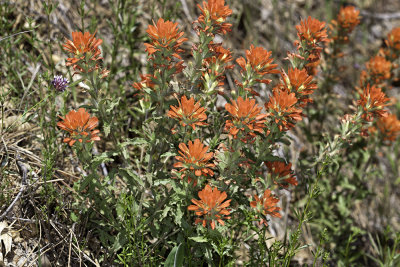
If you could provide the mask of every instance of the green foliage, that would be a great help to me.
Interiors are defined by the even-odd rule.
[[[289,110],[273,118],[274,110],[267,105],[287,77],[274,71],[262,74],[262,63],[253,68],[246,57],[244,67],[237,65],[216,52],[220,48],[219,39],[233,49],[240,47],[238,34],[258,35],[251,40],[263,43],[264,35],[256,33],[258,10],[253,11],[253,3],[228,3],[236,14],[231,37],[223,31],[225,25],[206,16],[190,25],[186,16],[195,10],[195,3],[163,1],[116,0],[106,2],[107,12],[100,12],[104,1],[80,1],[73,9],[79,16],[70,27],[75,31],[88,31],[102,39],[100,59],[94,62],[92,51],[65,55],[62,46],[70,37],[63,27],[60,35],[53,35],[55,17],[61,22],[62,1],[41,1],[42,15],[40,20],[22,14],[18,5],[6,1],[0,2],[0,191],[1,220],[13,220],[20,228],[41,236],[39,242],[49,242],[53,247],[34,251],[42,265],[42,253],[53,250],[52,260],[62,265],[78,264],[137,266],[296,266],[302,261],[308,266],[396,266],[400,264],[400,242],[397,207],[400,166],[400,140],[388,141],[379,130],[365,137],[368,127],[377,127],[376,121],[367,123],[365,115],[381,109],[352,104],[363,92],[352,90],[360,84],[354,71],[347,73],[341,70],[351,59],[338,56],[341,51],[352,53],[355,46],[346,43],[316,44],[317,48],[302,40],[285,52],[275,39],[271,48],[276,68],[286,71],[294,66],[311,74],[310,60],[321,55],[318,75],[309,74],[318,87],[312,97],[296,98],[295,107],[302,110],[301,121],[288,118]],[[90,140],[92,130],[79,128],[63,132],[58,125],[72,109],[83,108],[99,121],[100,140]],[[159,17],[179,23],[178,29],[187,33],[158,46],[146,33],[147,24],[156,24]],[[175,118],[168,112],[183,104],[183,95],[206,110],[205,125],[191,125],[193,118],[180,119],[182,109]],[[260,110],[257,118],[248,116],[241,121],[237,120],[224,103],[233,104],[239,98],[254,99]],[[196,157],[181,148],[198,139],[212,157],[204,162],[195,161]],[[15,165],[24,160],[30,166],[26,191],[20,191],[21,176]],[[57,92],[52,84],[53,76],[63,73],[71,81],[64,92]],[[291,44],[296,36],[297,20],[288,22],[282,39]],[[205,185],[227,196],[211,204],[205,200]],[[73,57],[86,62],[82,70],[65,65],[64,59]],[[284,163],[290,173],[277,175],[267,163]],[[72,146],[62,143],[65,138],[75,138],[73,131],[85,131],[83,141],[78,139]],[[386,90],[395,82],[398,71],[393,67],[391,76],[382,87]],[[267,208],[258,201],[268,189],[270,193]],[[319,8],[332,17],[333,1]],[[399,104],[388,107],[393,114],[400,114]],[[151,75],[147,83],[139,78],[139,72]],[[294,175],[298,184],[280,182]],[[305,9],[312,15],[314,7],[306,0]],[[340,100],[335,90],[343,86],[345,92]],[[3,213],[15,200],[17,204],[8,214]],[[282,120],[294,125],[282,130]],[[279,1],[273,1],[273,9],[281,8]],[[227,207],[221,209],[222,201],[231,201]],[[251,121],[262,121],[258,129]],[[244,50],[232,55],[236,60]],[[179,38],[190,38],[180,45]],[[149,44],[157,48],[152,53]],[[273,13],[286,15],[282,10]],[[288,53],[288,60],[280,61]],[[393,66],[400,62],[393,58]],[[179,68],[183,60],[185,69]],[[59,263],[63,257],[69,261]]]

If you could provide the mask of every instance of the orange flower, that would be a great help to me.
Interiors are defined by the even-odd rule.
[[[364,86],[369,83],[372,83],[376,85],[385,86],[385,80],[387,80],[391,78],[392,67],[394,66],[390,61],[386,60],[384,56],[377,55],[369,60],[366,64],[366,70],[361,71],[360,80],[360,86]],[[385,53],[384,49],[382,52]]]
[[[392,66],[391,62],[386,60],[384,57],[377,55],[369,60],[366,64],[366,66],[367,70],[373,81],[377,84],[384,80],[390,79]]]
[[[339,13],[337,17],[337,22],[341,28],[345,28],[349,32],[353,31],[353,30],[360,22],[360,11],[356,10],[354,6],[348,6],[344,7],[341,7]]]
[[[319,20],[309,17],[306,19],[301,21],[299,25],[296,25],[297,33],[299,40],[296,40],[294,43],[299,51],[300,55],[290,53],[288,58],[292,61],[295,60],[300,59],[304,61],[307,72],[310,75],[315,75],[317,72],[317,67],[320,63],[321,54],[322,48],[322,42],[329,42],[327,31],[325,28],[325,22],[320,22]]]
[[[213,75],[218,82],[218,86],[223,86],[224,82],[225,76],[223,75],[226,69],[231,69],[235,66],[231,65],[227,65],[232,59],[232,52],[228,49],[223,48],[221,44],[216,44],[212,42],[208,46],[209,50],[212,55],[204,59],[203,62],[204,70],[203,75],[203,79],[206,87],[215,87],[209,84],[209,78],[205,78],[209,76],[209,74]]]
[[[233,60],[232,59],[232,52],[228,49],[224,48],[220,43],[216,44],[211,42],[209,45],[209,49],[213,54],[214,55],[205,59],[204,59],[207,64],[208,67],[209,66],[213,63],[224,64],[226,64]],[[229,66],[226,68],[231,68],[234,66]]]
[[[330,28],[329,34],[332,40],[337,44],[346,44],[349,40],[349,36],[354,29],[360,22],[360,11],[356,10],[354,6],[348,6],[344,7],[341,7],[336,20],[332,20],[329,26],[329,30]],[[338,47],[334,47],[334,54],[331,55],[336,58],[342,57],[344,55]]]
[[[70,137],[64,138],[63,142],[68,143],[71,147],[77,140],[82,143],[84,139],[87,142],[100,140],[100,137],[98,136],[99,130],[94,130],[94,128],[98,126],[98,117],[90,117],[90,113],[86,112],[84,108],[81,108],[77,110],[79,111],[71,110],[64,118],[60,117],[63,121],[57,123],[57,126],[66,131],[70,133]]]
[[[279,199],[274,197],[269,189],[265,190],[262,197],[260,198],[256,195],[254,195],[255,201],[251,201],[250,204],[251,207],[256,209],[258,212],[264,216],[269,215],[276,217],[281,218],[281,215],[277,212],[281,209],[278,207],[276,207],[276,203],[278,203]],[[266,226],[268,226],[267,222],[265,218],[260,218],[260,226],[262,223]]]
[[[317,87],[317,84],[313,82],[313,77],[314,76],[308,75],[307,70],[304,69],[300,70],[296,68],[292,69],[293,68],[290,68],[287,75],[283,70],[281,73],[282,78],[284,83],[284,87],[289,91],[287,92],[295,93],[296,97],[300,98],[300,97],[312,94]]]
[[[157,21],[157,25],[153,22],[154,26],[149,24],[147,31],[146,31],[151,39],[153,43],[145,43],[146,49],[149,55],[151,55],[158,51],[170,50],[173,56],[180,59],[181,57],[177,54],[183,50],[179,49],[183,42],[188,39],[182,37],[184,33],[180,31],[179,32],[178,23],[174,23],[170,21],[165,21],[161,18]]]
[[[215,229],[216,221],[222,225],[224,225],[223,219],[229,219],[231,218],[226,216],[230,214],[230,210],[225,208],[229,207],[231,200],[226,200],[227,196],[226,192],[222,192],[216,188],[211,188],[211,186],[207,184],[203,190],[199,191],[198,195],[200,200],[193,199],[191,200],[194,205],[190,205],[187,210],[194,211],[196,215],[204,218],[196,218],[195,224],[202,223],[203,227],[206,227],[206,224],[210,223],[212,229]]]
[[[387,116],[378,118],[377,122],[377,126],[386,141],[395,141],[395,140],[400,134],[400,122],[394,114],[390,114]]]
[[[382,108],[388,106],[390,99],[386,97],[385,93],[379,88],[374,85],[370,86],[369,84],[363,89],[363,93],[360,96],[360,100],[357,101],[357,104],[362,107],[364,111],[363,118],[368,121],[372,121],[372,117],[375,116],[382,117],[387,116],[387,111]]]
[[[269,102],[265,104],[265,108],[270,112],[270,118],[271,116],[277,125],[280,131],[286,131],[293,127],[295,122],[302,120],[302,110],[295,107],[295,106],[298,101],[294,93],[290,93],[284,90],[280,90],[279,88],[274,88],[273,92],[273,96],[270,97]]]
[[[179,144],[180,151],[179,152],[180,156],[175,157],[179,162],[175,163],[174,167],[178,168],[182,168],[179,172],[183,172],[187,170],[194,171],[195,175],[199,177],[199,176],[203,175],[208,176],[213,176],[214,172],[209,168],[215,167],[215,165],[209,162],[213,156],[212,152],[207,153],[208,146],[203,145],[199,139],[195,139],[194,143],[190,140],[187,147],[186,144],[182,143]]]
[[[287,188],[289,183],[290,184],[297,187],[298,183],[291,168],[292,164],[291,163],[287,164],[283,162],[279,161],[275,161],[273,162],[265,162],[266,165],[270,171],[273,177],[273,182],[278,185],[282,187]],[[279,181],[283,179],[283,183]]]
[[[386,42],[387,46],[392,49],[400,51],[400,27],[396,27],[398,28],[391,29],[393,30],[388,34]]]
[[[202,121],[207,120],[206,109],[201,106],[200,101],[195,103],[195,99],[193,97],[188,100],[185,95],[181,97],[181,101],[177,98],[179,106],[170,106],[170,110],[168,111],[167,116],[178,120],[182,126],[190,125],[195,131],[195,126],[204,126],[208,124]]]
[[[270,58],[272,52],[267,50],[262,47],[255,47],[251,44],[250,50],[246,50],[246,57],[247,61],[242,57],[238,58],[236,61],[242,69],[242,73],[244,71],[248,73],[251,70],[255,72],[258,76],[256,80],[259,82],[268,84],[272,80],[264,80],[260,79],[263,75],[274,73],[279,73],[279,71],[275,69],[277,66],[277,64],[271,64],[274,58]]]
[[[233,120],[227,120],[226,122],[225,129],[233,138],[237,138],[237,134],[241,131],[245,136],[248,135],[249,139],[256,136],[255,132],[263,133],[263,129],[265,126],[265,119],[267,115],[261,113],[262,107],[257,106],[255,99],[246,98],[244,101],[242,97],[238,97],[237,101],[231,100],[232,104],[226,103],[225,108],[230,114]],[[246,138],[242,140],[245,141]]]
[[[75,56],[72,58],[68,58],[66,65],[68,66],[73,65],[73,69],[83,72],[85,69],[78,63],[82,61],[85,64],[86,71],[91,71],[94,69],[87,66],[90,63],[86,60],[97,61],[101,59],[100,55],[101,53],[99,47],[102,43],[102,39],[97,39],[94,37],[96,33],[91,34],[88,32],[83,33],[81,32],[72,32],[72,41],[67,39],[66,40],[63,46],[65,51],[69,52]],[[93,68],[97,69],[98,67],[97,65]]]
[[[203,1],[203,7],[197,5],[199,9],[200,9],[202,13],[199,17],[197,21],[202,24],[206,24],[203,27],[203,31],[211,31],[211,34],[221,33],[224,34],[231,30],[232,24],[226,23],[225,22],[228,16],[232,15],[232,10],[227,6],[225,6],[225,0],[209,0],[207,3]]]
[[[301,20],[300,25],[296,25],[297,33],[298,36],[301,42],[304,41],[306,42],[308,46],[315,47],[318,43],[323,42],[329,42],[327,31],[325,28],[325,22],[322,22],[309,16],[306,20]]]
[[[135,89],[140,90],[141,90],[144,88],[148,88],[153,89],[155,85],[154,81],[152,80],[156,78],[153,75],[149,74],[143,74],[145,75],[140,75],[141,79],[141,82],[134,82],[132,85]]]

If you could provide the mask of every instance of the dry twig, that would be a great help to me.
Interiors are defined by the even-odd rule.
[[[18,158],[16,162],[19,168],[22,178],[21,187],[19,192],[15,198],[6,210],[4,211],[2,215],[0,215],[0,222],[4,217],[8,216],[7,215],[12,209],[23,193],[26,187],[26,181],[27,177],[28,169]]]

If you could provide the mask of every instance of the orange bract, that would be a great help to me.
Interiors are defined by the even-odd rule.
[[[294,42],[301,54],[299,55],[292,53],[288,54],[290,60],[299,59],[302,61],[306,61],[305,67],[309,75],[315,75],[317,72],[317,67],[320,63],[322,47],[322,42],[329,42],[327,31],[325,28],[326,23],[310,17],[306,19],[301,21],[299,25],[296,25],[297,34],[299,39]]]
[[[204,23],[206,27],[205,31],[216,29],[214,33],[219,33],[226,34],[231,28],[232,24],[224,23],[228,16],[232,14],[232,10],[227,6],[225,6],[225,0],[209,0],[207,3],[203,1],[203,7],[197,5],[199,9],[200,9],[202,13],[199,17],[197,21],[200,23]]]
[[[384,117],[380,117],[377,121],[377,126],[381,133],[382,133],[384,140],[391,141],[395,141],[395,140],[400,134],[400,122],[394,114],[389,114],[388,116]]]
[[[318,43],[323,42],[327,42],[329,41],[326,28],[325,30],[324,28],[326,23],[313,18],[309,16],[306,20],[301,20],[300,25],[296,25],[297,32],[298,38],[299,36],[300,41],[306,41],[308,45],[313,46],[314,46]]]
[[[302,120],[302,113],[301,109],[296,108],[295,106],[298,101],[294,93],[290,93],[285,90],[281,90],[278,88],[274,88],[273,92],[273,96],[270,97],[269,102],[265,104],[265,108],[270,112],[270,116],[275,122],[277,124],[280,131],[286,131],[293,127],[295,122]]]
[[[155,84],[152,79],[156,79],[155,78],[153,75],[149,74],[144,74],[146,75],[140,75],[141,79],[141,82],[134,82],[132,85],[135,89],[140,90],[141,90],[144,88],[148,88],[153,89],[155,85]]]
[[[101,39],[97,39],[94,37],[96,33],[90,34],[89,32],[85,32],[84,34],[81,32],[72,32],[72,41],[67,39],[66,40],[64,45],[63,46],[65,51],[67,51],[77,56],[81,56],[83,54],[91,52],[93,57],[100,55],[100,49],[97,47],[102,44],[102,40]]]
[[[243,140],[244,142],[247,136],[251,138],[256,136],[255,132],[263,133],[263,129],[265,126],[265,119],[267,115],[261,113],[262,108],[257,105],[255,99],[246,98],[238,97],[237,101],[231,100],[232,104],[226,103],[225,108],[230,114],[233,120],[227,120],[226,123],[225,128],[233,138],[237,138],[237,133],[242,132],[245,136]]]
[[[99,130],[94,130],[94,128],[98,126],[98,117],[90,117],[90,115],[83,107],[77,110],[79,111],[71,110],[64,118],[60,117],[63,121],[57,123],[57,126],[66,131],[69,132],[70,136],[64,139],[63,142],[68,143],[71,147],[77,140],[82,143],[84,139],[87,142],[100,140],[100,137],[98,136]]]
[[[197,139],[193,142],[190,140],[187,147],[186,144],[182,143],[179,144],[180,151],[179,152],[180,156],[175,157],[179,162],[175,163],[174,167],[178,168],[182,168],[179,172],[183,172],[187,170],[193,171],[196,176],[206,175],[204,176],[213,176],[214,172],[209,168],[215,167],[215,165],[209,162],[213,156],[212,152],[207,153],[208,146],[203,145],[199,139]]]
[[[200,101],[195,103],[195,99],[193,97],[189,99],[185,96],[182,96],[180,101],[178,99],[179,106],[170,106],[170,110],[168,111],[167,116],[178,120],[182,126],[190,125],[195,131],[195,126],[204,126],[208,124],[202,121],[207,120],[206,109],[201,106]]]
[[[392,65],[390,61],[388,61],[383,57],[378,55],[372,58],[366,63],[366,67],[368,72],[372,79],[376,84],[380,83],[383,80],[389,79],[391,77],[391,73]]]
[[[383,92],[381,88],[377,87],[374,85],[370,86],[369,83],[363,90],[362,94],[360,96],[360,100],[357,101],[357,104],[362,107],[364,111],[363,118],[368,121],[372,121],[372,116],[376,116],[380,117],[387,116],[387,111],[382,108],[388,106],[390,99],[386,97],[385,93]]]
[[[247,72],[251,70],[250,69],[260,76],[259,78],[264,75],[272,73],[279,73],[279,71],[275,69],[277,66],[277,64],[271,64],[274,58],[270,58],[272,53],[271,51],[268,51],[262,47],[255,47],[251,44],[250,50],[246,50],[246,57],[247,61],[242,57],[238,58],[236,61],[243,71]],[[259,82],[266,83],[268,84],[271,80],[255,79]]]
[[[95,36],[96,32],[92,34],[88,32],[83,33],[81,32],[72,32],[72,41],[67,39],[66,40],[63,46],[65,51],[69,52],[75,56],[72,58],[68,58],[66,65],[68,66],[73,65],[73,68],[78,70],[82,72],[84,70],[81,65],[80,67],[78,62],[88,59],[94,61],[100,60],[101,58],[100,56],[101,52],[98,46],[102,44],[102,39],[96,39]],[[86,71],[92,71],[91,69]]]
[[[264,216],[269,215],[276,217],[281,218],[281,215],[277,212],[281,209],[278,207],[276,207],[276,205],[279,201],[279,199],[274,197],[269,189],[265,190],[262,197],[260,198],[256,195],[254,195],[255,201],[251,201],[250,204],[251,207],[255,208],[258,212]],[[267,222],[265,218],[260,218],[260,224],[262,223],[266,226],[268,226]]]
[[[345,28],[349,32],[353,31],[353,30],[360,22],[360,11],[356,10],[354,6],[348,6],[344,7],[341,7],[340,11],[337,17],[337,22],[341,28]]]
[[[226,209],[230,204],[231,200],[225,200],[227,197],[227,193],[219,191],[216,187],[212,189],[210,185],[206,185],[205,188],[198,193],[200,200],[193,199],[191,200],[194,205],[190,205],[187,209],[191,211],[195,211],[196,215],[204,218],[197,218],[195,221],[196,224],[201,223],[205,228],[207,224],[210,223],[212,229],[215,229],[216,221],[223,225],[224,225],[223,219],[229,219],[231,218],[226,216],[230,214],[230,210]]]
[[[153,22],[154,26],[149,24],[147,31],[146,31],[151,39],[153,43],[145,43],[146,49],[149,55],[151,55],[163,48],[172,51],[173,55],[177,58],[182,58],[177,54],[182,51],[179,48],[183,42],[188,39],[182,37],[184,33],[180,31],[179,32],[178,23],[174,23],[170,21],[165,21],[161,18],[157,21],[157,25]]]
[[[213,63],[219,62],[217,63],[222,64],[226,64],[232,61],[232,52],[228,49],[224,48],[221,44],[219,44],[212,43],[208,45],[210,50],[213,54],[214,55],[205,59],[204,59],[207,64],[207,66],[209,66]],[[230,67],[231,66],[227,67],[230,68]]]
[[[299,185],[291,169],[292,163],[286,164],[283,162],[279,161],[275,161],[273,162],[265,162],[266,165],[271,173],[273,177],[273,182],[278,185],[282,187],[287,188],[289,183],[290,184],[295,186]],[[279,181],[280,180],[284,181],[283,182],[283,183]]]
[[[388,34],[387,38],[386,43],[388,47],[393,49],[398,50],[400,51],[400,27],[399,27],[392,29],[392,31]]]
[[[233,68],[233,65],[228,65],[228,63],[232,61],[232,52],[228,49],[223,48],[220,43],[216,44],[212,42],[208,46],[209,50],[212,55],[204,59],[203,62],[204,69],[203,76],[204,81],[207,83],[206,74],[210,74],[215,76],[218,82],[218,86],[223,86],[225,77],[224,70]]]
[[[308,74],[306,69],[298,70],[300,69],[294,68],[295,69],[290,68],[287,75],[284,71],[281,74],[284,83],[284,87],[289,91],[287,92],[295,93],[297,97],[299,97],[309,95],[313,93],[317,88],[317,84],[313,82],[313,76],[309,75]]]

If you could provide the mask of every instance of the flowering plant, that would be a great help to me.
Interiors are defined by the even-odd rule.
[[[31,157],[40,171],[25,172],[28,181],[17,195],[28,207],[25,214],[35,213],[35,221],[21,221],[40,226],[47,241],[70,242],[60,250],[69,260],[64,265],[90,264],[134,266],[279,266],[307,265],[372,266],[369,258],[379,255],[387,266],[395,265],[400,238],[392,233],[399,230],[394,209],[381,209],[396,200],[398,177],[400,123],[398,119],[399,108],[396,104],[400,51],[400,31],[396,27],[384,35],[381,47],[365,48],[353,44],[365,38],[358,26],[372,15],[352,5],[341,7],[330,4],[337,13],[329,23],[300,12],[304,19],[286,9],[270,13],[251,8],[254,4],[220,0],[200,1],[196,4],[180,1],[185,17],[176,13],[180,6],[172,7],[168,1],[156,1],[149,16],[144,2],[118,0],[105,3],[112,15],[108,29],[103,28],[97,17],[87,24],[88,7],[104,8],[95,1],[88,4],[82,0],[79,12],[81,28],[62,39],[59,49],[65,53],[65,60],[57,60],[55,46],[49,47],[50,57],[45,53],[36,59],[48,70],[37,75],[30,66],[15,79],[24,89],[17,107],[4,100],[4,90],[0,89],[1,110],[3,115],[25,110],[20,120],[39,121],[41,132],[34,137],[43,147],[42,160],[18,147],[29,140],[17,133],[9,134],[13,127],[4,117],[1,124],[1,174],[19,174],[8,169],[10,155],[15,155],[19,167],[19,153]],[[265,31],[253,24],[259,15],[261,23],[289,18],[284,36],[277,26]],[[0,59],[7,58],[8,63],[0,65],[5,70],[13,66],[11,43],[7,43]],[[46,197],[46,205],[36,208],[38,192]],[[387,230],[388,240],[379,243],[386,224],[396,230]],[[373,49],[374,53],[362,64],[355,63]],[[12,204],[0,218],[11,218]],[[42,1],[48,11],[47,21],[52,23],[48,1]],[[24,108],[33,99],[41,99],[32,108]],[[17,86],[12,82],[3,88],[18,91]],[[274,8],[281,8],[282,4],[272,0]],[[26,196],[23,191],[37,184]],[[32,45],[43,39],[32,37]],[[33,73],[27,84],[25,73]],[[373,208],[381,216],[369,215]],[[253,30],[259,28],[263,33],[254,35]],[[379,234],[369,235],[371,228]],[[68,222],[67,227],[62,227],[60,222]]]

